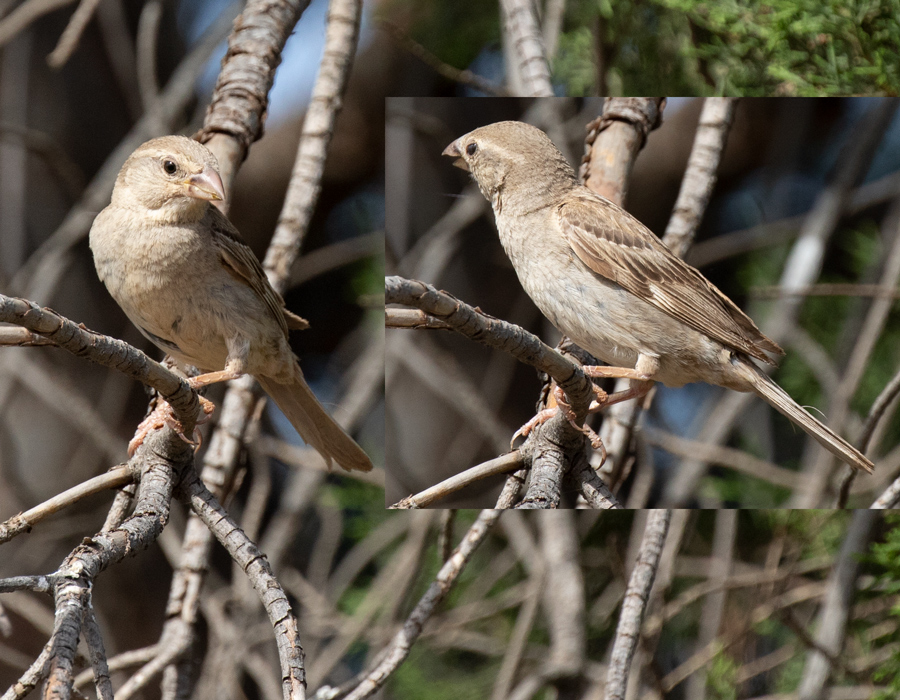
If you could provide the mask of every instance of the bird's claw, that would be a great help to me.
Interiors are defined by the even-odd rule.
[[[587,425],[579,425],[576,421],[576,417],[570,405],[567,401],[564,392],[558,386],[554,388],[554,395],[559,408],[563,413],[571,426],[586,436],[589,440],[593,449],[602,451],[604,461],[606,454],[605,447],[599,435]],[[606,392],[600,390],[603,394],[605,400]],[[597,388],[595,386],[595,394]]]
[[[558,406],[542,410],[514,433],[510,443],[512,449],[517,437],[527,437],[537,425],[543,424],[558,412],[562,411],[569,423],[577,430],[587,436],[591,444],[592,448],[601,452],[601,464],[606,461],[607,454],[605,446],[598,434],[586,425],[578,425],[570,405],[566,400],[564,392],[557,385],[554,389],[554,397]],[[606,405],[607,393],[598,387],[593,387],[597,398],[596,404],[592,403],[591,409],[599,410]]]
[[[527,437],[533,430],[536,426],[544,423],[557,413],[558,408],[549,408],[541,411],[533,417],[516,431],[512,437],[510,443],[510,449],[513,450],[515,441],[520,437]]]
[[[150,432],[166,426],[173,430],[180,439],[193,447],[195,452],[199,449],[202,443],[202,436],[198,426],[208,421],[215,408],[214,403],[199,395],[201,411],[201,416],[197,421],[191,439],[184,435],[184,428],[181,422],[175,418],[172,408],[167,402],[163,401],[140,423],[136,432],[128,446],[128,455],[132,456]]]

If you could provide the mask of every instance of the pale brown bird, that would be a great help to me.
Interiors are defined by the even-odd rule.
[[[634,379],[631,397],[645,393],[651,379],[676,388],[690,382],[706,382],[738,391],[756,393],[847,464],[871,473],[873,462],[802,408],[758,367],[751,358],[774,365],[768,354],[784,355],[783,349],[760,332],[752,320],[694,268],[672,254],[649,229],[623,209],[579,183],[574,171],[543,131],[521,122],[500,122],[481,127],[455,140],[442,152],[471,173],[485,197],[492,203],[500,239],[523,287],[544,315],[576,344],[615,368],[634,368],[623,372],[599,367],[592,376],[625,376]]]
[[[181,364],[192,365],[207,373],[189,380],[195,388],[249,374],[255,377],[305,441],[319,451],[330,465],[332,460],[346,470],[371,471],[371,460],[323,408],[307,384],[288,342],[288,328],[306,328],[306,321],[284,309],[283,299],[270,285],[260,263],[231,223],[212,203],[226,197],[215,157],[204,145],[183,136],[167,136],[144,143],[126,161],[117,178],[110,204],[96,217],[90,232],[90,244],[98,275],[120,307],[145,336]]]

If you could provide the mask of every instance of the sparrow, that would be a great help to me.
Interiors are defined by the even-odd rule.
[[[696,269],[674,255],[646,226],[620,207],[581,184],[571,166],[543,131],[525,123],[506,121],[478,128],[454,140],[442,153],[456,159],[454,164],[468,171],[493,208],[500,241],[529,297],[561,333],[611,367],[584,369],[591,376],[629,377],[633,388],[616,400],[643,395],[655,380],[673,388],[692,382],[705,382],[741,392],[755,392],[848,465],[872,473],[873,462],[805,410],[759,368],[754,360],[774,365],[770,355],[784,355],[784,351],[758,329],[754,322]]]
[[[229,220],[212,204],[226,199],[215,156],[205,146],[184,136],[166,136],[148,141],[132,153],[119,172],[109,204],[93,221],[89,241],[98,275],[114,299],[142,334],[182,366],[192,365],[205,373],[188,380],[194,389],[251,373],[284,413],[302,438],[322,455],[330,466],[333,461],[346,470],[370,471],[373,465],[367,455],[324,409],[307,384],[288,342],[288,330],[307,327],[306,321],[285,309],[283,299],[271,286],[260,263]]]

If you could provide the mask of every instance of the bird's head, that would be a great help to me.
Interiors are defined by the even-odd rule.
[[[523,196],[534,196],[542,193],[534,190],[543,190],[548,178],[555,184],[561,183],[568,187],[577,182],[574,172],[563,156],[545,133],[536,127],[520,122],[507,121],[490,124],[474,130],[458,138],[444,149],[443,155],[456,158],[454,165],[470,172],[484,195],[496,208],[502,200],[504,190],[514,189]]]
[[[207,202],[225,201],[225,190],[218,172],[218,163],[212,152],[198,142],[184,136],[164,136],[147,142],[134,151],[120,170],[112,195],[113,203],[121,206],[146,208],[161,218],[169,218],[180,221],[201,218],[206,210]]]

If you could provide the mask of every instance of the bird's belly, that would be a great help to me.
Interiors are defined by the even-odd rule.
[[[107,274],[104,281],[110,293],[140,331],[160,348],[180,362],[207,371],[222,370],[228,359],[228,340],[238,337],[255,338],[261,336],[260,329],[270,313],[247,285],[229,276],[208,278],[200,273],[208,263],[201,258],[203,251],[198,251],[192,256],[182,249],[180,255],[166,255],[166,251],[155,252],[153,265],[149,265],[139,256],[120,254],[113,272]],[[254,360],[252,345],[249,360]]]
[[[578,345],[611,366],[634,368],[640,354],[658,358],[660,367],[653,378],[669,386],[678,386],[697,381],[710,381],[719,365],[719,354],[724,349],[720,343],[689,327],[610,281],[588,270],[577,261],[573,260],[550,274],[539,272],[520,277],[528,293],[545,316],[563,333]]]

